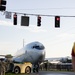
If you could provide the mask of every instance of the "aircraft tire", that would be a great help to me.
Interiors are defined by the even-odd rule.
[[[25,73],[29,74],[30,72],[31,74],[31,69],[28,65],[25,69]]]
[[[16,74],[20,73],[20,69],[17,65],[14,69],[14,73]]]

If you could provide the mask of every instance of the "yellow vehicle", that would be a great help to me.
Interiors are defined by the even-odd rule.
[[[19,73],[31,73],[32,64],[30,62],[27,62],[23,63],[14,63],[14,73],[18,74]]]

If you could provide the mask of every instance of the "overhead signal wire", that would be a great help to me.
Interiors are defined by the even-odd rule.
[[[16,9],[19,10],[54,10],[59,9],[57,10],[61,9],[59,10],[66,9],[71,9],[69,10],[74,9],[75,9],[75,7],[63,7],[59,8],[38,8],[34,9],[36,8],[30,9]],[[14,10],[14,9],[13,8],[13,10]]]
[[[63,15],[51,15],[39,14],[34,14],[24,13],[16,12],[6,11],[4,12],[9,12],[18,14],[27,15],[38,16],[38,15],[42,16],[53,17],[57,16],[64,17],[75,17],[75,16]]]

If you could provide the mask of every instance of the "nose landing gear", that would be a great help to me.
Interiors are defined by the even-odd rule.
[[[37,65],[34,65],[33,69],[33,73],[38,73],[39,71],[39,64],[35,64]]]

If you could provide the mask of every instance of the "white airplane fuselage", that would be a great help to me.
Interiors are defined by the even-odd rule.
[[[17,52],[15,57],[13,57],[13,61],[18,62],[31,62],[33,64],[40,62],[40,63],[44,60],[45,56],[45,47],[43,46],[44,45],[39,42],[33,42],[26,45],[26,46],[19,50]]]

